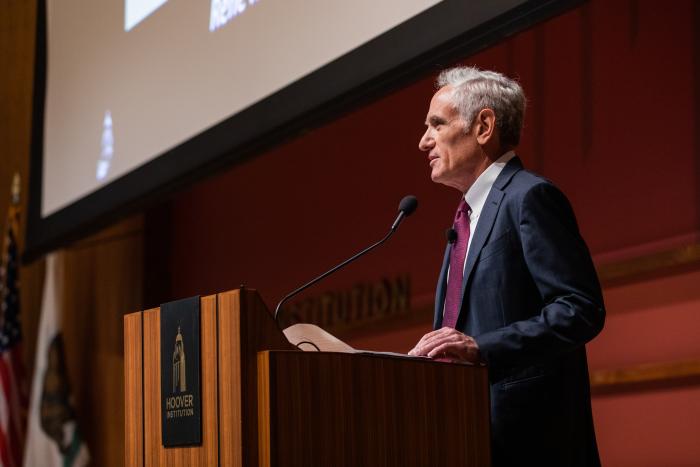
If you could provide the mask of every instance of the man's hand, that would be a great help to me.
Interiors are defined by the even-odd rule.
[[[414,356],[426,356],[432,358],[448,358],[454,360],[475,363],[479,363],[479,350],[476,341],[470,336],[468,336],[450,327],[444,327],[424,335],[412,350],[408,354]]]

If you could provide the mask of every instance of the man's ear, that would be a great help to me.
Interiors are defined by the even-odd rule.
[[[494,111],[488,108],[484,108],[478,113],[475,120],[477,127],[477,142],[483,146],[495,137],[496,129],[496,119]]]

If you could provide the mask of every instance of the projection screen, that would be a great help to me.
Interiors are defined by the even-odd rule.
[[[371,96],[375,96],[418,76],[438,63],[476,50],[580,2],[507,0],[474,1],[430,0],[198,0],[48,0],[40,2],[38,18],[30,209],[26,250],[29,258],[85,234],[110,221],[144,206],[153,194],[166,192],[252,153]]]

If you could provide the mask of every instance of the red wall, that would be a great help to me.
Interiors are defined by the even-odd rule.
[[[610,1],[596,0],[463,61],[519,77],[528,96],[529,108],[520,154],[527,166],[549,177],[567,193],[575,209],[583,233],[598,263],[696,239],[700,228],[699,98],[696,92],[700,62],[700,33],[694,31],[700,9],[694,2]],[[260,289],[269,306],[289,290],[385,234],[399,200],[406,193],[416,194],[421,204],[389,244],[325,282],[312,292],[348,287],[360,279],[373,280],[402,273],[411,274],[413,307],[430,304],[444,244],[443,234],[459,198],[457,191],[430,183],[426,157],[416,149],[433,86],[432,75],[198,185],[178,195],[169,203],[169,232],[150,248],[165,250],[170,263],[163,300],[234,288],[243,283]],[[604,332],[588,346],[592,370],[700,357],[699,270],[606,289],[608,318]],[[691,387],[596,397],[593,405],[604,466],[693,465],[700,463],[700,388]],[[427,325],[353,340],[357,347],[406,351]]]

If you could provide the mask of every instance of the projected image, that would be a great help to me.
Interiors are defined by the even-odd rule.
[[[103,188],[184,144],[191,139],[272,95],[442,0],[360,0],[344,1],[312,0],[104,0],[99,2],[80,0],[47,0],[47,88],[45,104],[42,170],[41,215],[46,217]],[[200,152],[191,152],[190,158],[200,157]],[[221,151],[204,145],[204,151]],[[239,135],[231,132],[232,143]],[[260,123],[266,125],[267,116]]]
[[[212,0],[210,16],[209,30],[213,31],[221,27],[235,17],[243,13],[247,7],[256,3],[260,0]]]
[[[169,0],[125,0],[125,21],[124,28],[126,32],[130,30],[146,18],[168,1]]]
[[[112,121],[111,112],[107,110],[104,117],[101,141],[101,149],[100,158],[97,164],[96,179],[100,181],[104,180],[108,173],[114,151],[114,138],[112,128]]]

